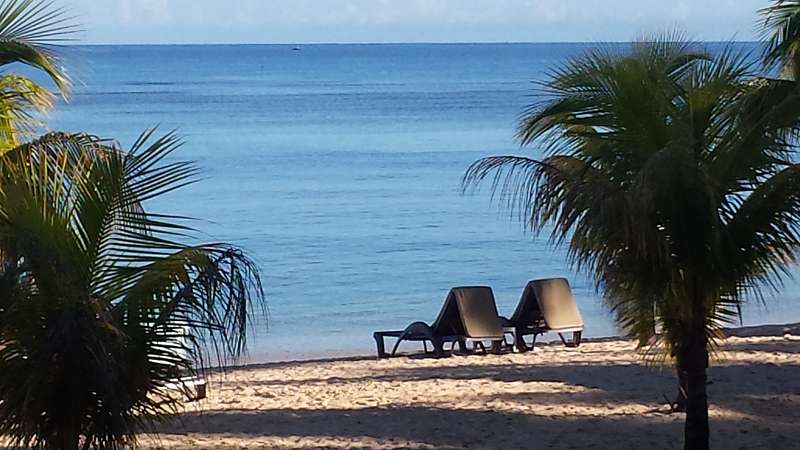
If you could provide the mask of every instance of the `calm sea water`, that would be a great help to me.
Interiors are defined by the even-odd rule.
[[[501,45],[304,45],[298,50],[285,46],[86,46],[69,52],[82,80],[70,104],[62,106],[51,120],[52,129],[84,130],[128,144],[145,128],[160,124],[162,132],[177,128],[187,142],[178,157],[197,161],[204,170],[204,181],[174,194],[153,208],[205,219],[197,225],[211,241],[223,240],[243,246],[262,265],[270,312],[269,326],[259,322],[250,343],[250,361],[368,353],[373,351],[372,330],[401,328],[413,320],[433,320],[450,286],[484,284],[493,286],[501,313],[511,313],[527,280],[539,277],[569,276],[591,337],[616,334],[613,322],[585,277],[567,270],[564,251],[525,234],[521,225],[491,206],[488,195],[461,196],[460,179],[469,163],[484,155],[522,152],[512,137],[520,110],[531,101],[534,80],[541,79],[549,66],[582,49],[580,44],[505,44]],[[745,324],[800,321],[799,289],[794,284],[769,304],[769,310],[756,304],[745,311]]]

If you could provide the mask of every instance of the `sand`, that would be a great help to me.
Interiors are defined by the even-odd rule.
[[[244,367],[212,378],[207,399],[189,404],[178,419],[160,428],[161,438],[142,437],[146,449],[336,449],[365,448],[388,449],[533,449],[682,448],[683,413],[670,413],[663,396],[676,393],[672,369],[647,366],[636,352],[634,342],[622,339],[585,343],[578,348],[550,345],[538,347],[534,353],[462,356],[439,359],[399,358],[380,360],[372,358],[282,363]],[[800,449],[800,326],[785,335],[781,326],[742,330],[725,341],[710,373],[713,383],[709,385],[712,445],[716,449]]]

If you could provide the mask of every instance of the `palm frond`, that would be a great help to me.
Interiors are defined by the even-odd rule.
[[[727,260],[731,261],[731,270],[738,271],[741,288],[753,293],[760,286],[767,285],[776,290],[781,286],[781,279],[790,276],[788,263],[797,262],[800,239],[800,181],[800,165],[790,165],[764,181],[744,200],[732,218],[728,227],[728,236],[731,242]]]
[[[54,2],[49,0],[3,0],[0,4],[0,65],[15,63],[26,64],[46,72],[64,96],[69,93],[71,84],[70,78],[56,50],[58,44],[70,41],[78,30],[65,10],[54,6]]]
[[[158,138],[148,129],[129,152],[122,149],[117,142],[83,134],[52,133],[0,154],[0,246],[5,261],[0,270],[0,433],[11,437],[17,445],[35,447],[48,442],[77,442],[81,435],[86,448],[124,448],[135,443],[136,435],[176,410],[178,394],[166,388],[178,378],[206,367],[232,362],[245,351],[247,334],[258,309],[265,304],[258,267],[240,250],[228,244],[184,244],[180,239],[195,241],[192,230],[177,217],[147,212],[144,203],[193,182],[198,169],[190,162],[172,161],[171,155],[181,144],[173,132]]]
[[[800,55],[800,2],[784,0],[773,0],[772,5],[758,10],[761,19],[757,27],[761,40],[765,42],[762,58],[765,65],[772,66],[779,64],[785,69],[784,73],[792,77],[798,68],[796,64]]]
[[[695,355],[698,342],[713,352],[714,340],[721,327],[738,319],[745,296],[779,279],[799,246],[796,171],[792,163],[800,131],[800,92],[793,82],[759,79],[750,55],[729,45],[712,56],[698,44],[668,35],[639,41],[628,48],[600,46],[556,68],[542,84],[542,99],[522,114],[518,135],[522,146],[534,146],[545,156],[541,160],[525,156],[499,156],[480,159],[467,169],[462,184],[466,193],[487,182],[500,204],[536,234],[547,230],[555,244],[568,244],[570,261],[577,269],[589,270],[621,327],[639,337],[642,346],[657,342],[667,355]]]
[[[40,117],[50,111],[53,107],[53,95],[47,90],[43,88],[28,78],[16,75],[5,75],[0,78],[0,153],[10,149],[23,142],[31,139],[44,127]]]

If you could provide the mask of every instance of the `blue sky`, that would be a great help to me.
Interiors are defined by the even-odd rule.
[[[615,41],[628,40],[649,30],[680,28],[696,39],[719,40],[734,38],[741,40],[753,39],[756,10],[768,4],[768,0],[58,0],[78,16],[85,29],[82,39],[90,43],[235,43],[378,42],[589,41]]]

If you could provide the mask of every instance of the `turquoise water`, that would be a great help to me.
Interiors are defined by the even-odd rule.
[[[303,45],[299,51],[289,46],[113,46],[81,47],[70,52],[81,81],[71,102],[52,117],[51,128],[73,131],[84,130],[130,144],[142,129],[159,124],[164,132],[177,127],[187,143],[177,156],[198,161],[205,180],[151,206],[165,212],[183,214],[205,219],[197,224],[206,240],[231,242],[244,247],[262,265],[270,310],[269,327],[258,322],[250,347],[250,361],[368,353],[373,351],[372,330],[401,328],[413,320],[433,320],[450,286],[484,284],[493,286],[501,313],[510,314],[527,280],[539,277],[569,276],[591,337],[615,334],[614,324],[586,278],[567,269],[564,252],[524,233],[521,225],[491,206],[488,195],[461,196],[460,179],[468,164],[483,155],[521,152],[513,138],[516,119],[549,66],[582,49],[580,44],[501,44],[495,45]],[[744,312],[746,324],[800,321],[799,289],[792,285],[766,309],[755,304]]]

